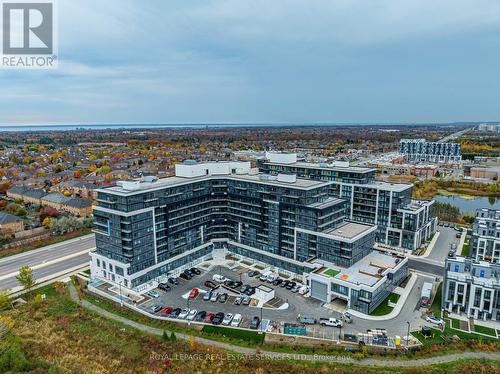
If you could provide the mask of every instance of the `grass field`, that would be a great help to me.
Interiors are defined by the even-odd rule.
[[[496,334],[495,329],[484,326],[479,325],[475,324],[474,327],[474,331],[480,333],[496,337]]]
[[[341,272],[338,271],[330,268],[323,272],[323,274],[324,274],[331,277],[334,277]]]

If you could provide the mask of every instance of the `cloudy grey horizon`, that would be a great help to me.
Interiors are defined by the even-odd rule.
[[[225,1],[197,0],[172,1],[92,0],[57,1],[58,9],[59,67],[55,70],[0,70],[0,125],[152,123],[435,123],[500,120],[500,75],[498,66],[500,59],[500,2],[492,0],[395,1],[391,0],[358,1],[336,0]]]

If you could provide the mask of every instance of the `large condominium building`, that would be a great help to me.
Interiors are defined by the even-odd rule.
[[[298,177],[318,181],[325,181],[330,182],[329,189],[330,196],[347,200],[347,209],[346,214],[349,219],[363,223],[378,225],[375,235],[375,241],[381,243],[410,250],[415,250],[425,243],[436,231],[437,219],[431,215],[431,207],[434,201],[426,201],[412,200],[411,195],[413,186],[409,184],[400,184],[375,181],[376,168],[351,167],[348,162],[335,162],[330,164],[322,163],[318,164],[298,162],[295,153],[278,153],[268,152],[265,158],[259,160],[259,168],[262,172],[275,175],[281,173],[295,173]]]
[[[499,321],[500,319],[500,265],[491,263],[486,261],[477,261],[473,259],[460,257],[446,259],[445,269],[445,276],[443,286],[442,308],[451,313],[460,314],[470,318]]]
[[[112,187],[96,190],[98,206],[94,206],[96,249],[91,252],[91,275],[137,292],[144,283],[161,279],[212,255],[213,251],[227,251],[262,263],[270,268],[302,277],[305,282],[312,282],[312,271],[317,279],[312,286],[314,297],[329,301],[339,295],[352,307],[361,311],[372,311],[407,274],[407,259],[399,256],[373,251],[376,226],[346,220],[346,201],[329,195],[334,182],[297,178],[295,174],[283,173],[276,175],[259,174],[248,162],[226,162],[198,163],[189,161],[176,166],[176,176],[162,179],[146,178],[134,181],[123,181]],[[328,275],[322,274],[324,268],[332,268]]]
[[[451,142],[429,142],[424,139],[400,139],[400,153],[404,155],[407,161],[412,162],[433,162],[452,163],[461,161],[461,155],[460,144]]]
[[[473,225],[472,235],[470,243],[471,247],[471,256],[475,261],[483,260],[496,263],[500,263],[500,210],[497,210],[484,208],[477,210],[475,223]]]

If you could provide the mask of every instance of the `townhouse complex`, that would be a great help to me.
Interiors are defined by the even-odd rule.
[[[470,258],[459,257],[446,259],[442,306],[447,311],[478,319],[500,321],[500,210],[484,209],[477,210],[475,223],[474,223],[470,242],[471,250]]]
[[[96,190],[98,203],[94,208],[96,243],[96,249],[91,252],[91,273],[93,278],[100,278],[137,292],[145,283],[154,282],[212,256],[214,251],[226,251],[261,263],[271,270],[283,272],[305,281],[311,288],[311,296],[328,302],[337,298],[344,300],[350,308],[367,313],[375,309],[408,274],[407,258],[375,249],[373,244],[380,233],[377,222],[386,224],[383,238],[395,244],[406,243],[410,247],[421,243],[413,238],[403,241],[403,234],[430,235],[430,230],[421,230],[434,220],[429,215],[429,204],[409,201],[411,186],[386,184],[385,188],[374,182],[372,169],[350,168],[345,166],[341,170],[325,168],[325,178],[302,177],[298,172],[288,171],[261,173],[247,162],[214,162],[202,163],[188,161],[175,166],[175,176],[161,179],[146,177],[139,180],[118,182],[116,186]],[[363,212],[359,198],[374,204],[364,203],[370,214]],[[283,156],[291,160],[297,156],[277,154],[278,159]],[[392,230],[402,235],[395,239]],[[356,188],[367,188],[364,194]],[[307,170],[319,170],[310,165]]]
[[[399,152],[404,155],[407,161],[412,162],[429,162],[452,163],[461,161],[461,153],[460,144],[452,142],[429,142],[424,139],[400,139],[400,148]]]

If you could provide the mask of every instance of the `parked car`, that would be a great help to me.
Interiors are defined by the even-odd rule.
[[[301,286],[297,285],[291,289],[291,291],[292,293],[296,293],[300,290]]]
[[[444,320],[441,319],[433,315],[428,315],[425,317],[425,321],[430,322],[430,323],[442,326],[444,326]]]
[[[242,315],[240,314],[235,314],[231,322],[231,326],[234,327],[238,327],[241,322],[242,318]]]
[[[203,320],[203,322],[208,323],[212,323],[213,319],[214,319],[215,315],[214,313],[208,313]]]
[[[243,299],[243,297],[239,296],[237,297],[236,297],[234,301],[234,305],[240,305]]]
[[[178,316],[179,319],[185,319],[188,315],[190,311],[189,309],[185,308],[186,309],[182,309],[182,310]]]
[[[176,277],[170,277],[169,279],[168,277],[168,282],[174,285],[179,285],[180,282],[179,281]]]
[[[202,322],[205,318],[207,314],[207,312],[205,311],[199,311],[196,315],[194,319],[194,320],[198,322]]]
[[[280,277],[276,274],[272,273],[270,274],[266,277],[266,281],[269,283],[271,283],[275,280],[279,278]]]
[[[190,272],[195,274],[196,275],[200,275],[201,273],[202,272],[198,269],[194,267],[190,269]]]
[[[290,282],[286,285],[286,289],[288,290],[292,290],[295,287],[296,283],[292,281],[288,281]]]
[[[268,274],[262,274],[259,278],[260,281],[265,282],[267,279]]]
[[[251,298],[248,296],[247,296],[243,298],[242,303],[244,305],[249,305],[251,301]]]
[[[220,313],[215,314],[215,316],[212,321],[212,324],[216,325],[220,325],[222,322],[225,316],[223,312],[218,312]]]
[[[183,272],[183,273],[180,274],[179,277],[185,280],[190,280],[192,277],[189,275]]]
[[[160,296],[160,294],[156,291],[153,290],[149,291],[145,294],[153,298],[159,298]]]
[[[223,283],[227,280],[229,279],[219,274],[214,274],[212,278],[215,282],[222,283]]]
[[[224,283],[225,286],[231,288],[235,287],[234,286],[234,281],[233,281],[229,279],[227,279]]]
[[[255,294],[255,287],[249,287],[245,292],[246,295],[250,296],[254,294]]]
[[[222,322],[222,325],[226,325],[226,326],[230,324],[233,318],[233,315],[231,313],[227,313],[224,318]]]
[[[317,323],[317,320],[311,317],[305,316],[300,316],[299,321],[304,324],[308,324],[313,325]]]
[[[343,325],[341,320],[334,318],[320,318],[319,323],[321,325],[325,326],[342,327],[342,325]]]
[[[235,289],[236,289],[242,286],[243,282],[239,281],[235,281],[233,287]]]
[[[211,281],[206,281],[204,284],[205,287],[212,288],[217,288],[218,286],[218,285]]]
[[[187,316],[186,319],[191,321],[194,320],[194,319],[198,312],[196,309],[192,309]]]
[[[260,324],[260,318],[256,316],[252,319],[250,326],[251,329],[258,329],[258,328]]]
[[[247,289],[251,287],[250,285],[246,284],[242,286],[241,286],[239,290],[241,294],[242,293],[245,293]]]
[[[212,302],[216,302],[218,299],[220,294],[216,291],[214,291],[211,296],[210,301]]]
[[[155,304],[150,307],[150,311],[153,313],[156,313],[163,309],[162,308],[160,305],[156,304]]]
[[[172,318],[177,318],[181,312],[182,310],[180,308],[176,308],[170,312],[169,317]]]
[[[289,281],[285,280],[284,280],[278,285],[282,288],[284,288],[288,285]]]
[[[174,307],[170,306],[165,308],[161,311],[161,315],[163,316],[167,316],[172,312],[173,308]]]
[[[304,295],[308,293],[309,292],[309,288],[308,287],[304,285],[305,286],[301,286],[298,292],[299,294]]]
[[[249,271],[248,274],[249,277],[254,277],[260,275],[260,272],[255,270],[251,270],[253,271]]]
[[[224,293],[220,295],[219,300],[220,303],[224,303],[226,302],[228,298],[228,294],[226,293]]]
[[[275,280],[271,283],[275,286],[279,286],[283,281],[283,280],[279,278]]]
[[[188,297],[192,299],[197,297],[199,293],[199,289],[197,288],[193,288],[190,292],[188,296]]]
[[[209,291],[208,291],[204,294],[203,299],[205,301],[209,301],[211,298],[213,291],[211,290]]]
[[[171,290],[171,287],[166,283],[159,283],[158,287],[159,289],[164,291],[167,292]]]
[[[448,257],[453,258],[451,257],[455,257],[455,252],[454,250],[450,250],[448,253]]]

